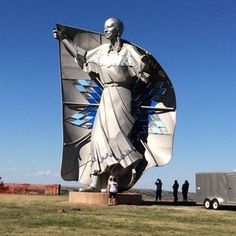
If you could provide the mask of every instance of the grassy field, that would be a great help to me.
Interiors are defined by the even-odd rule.
[[[68,202],[68,196],[36,196],[14,195],[0,195],[0,235],[84,235],[166,235],[199,235],[203,236],[208,235],[236,235],[236,226],[235,222],[236,214],[236,210],[220,210],[222,211],[206,210],[200,206],[168,206],[164,205],[138,206],[119,205],[114,207],[72,204]]]

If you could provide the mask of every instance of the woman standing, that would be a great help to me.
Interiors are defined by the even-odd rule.
[[[116,182],[116,178],[112,176],[111,177],[110,175],[108,184],[107,188],[109,196],[108,197],[108,204],[109,206],[113,205],[117,205],[117,197],[118,187],[118,183]]]

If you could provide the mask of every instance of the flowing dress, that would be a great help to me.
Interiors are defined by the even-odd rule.
[[[119,52],[110,50],[110,44],[104,44],[94,49],[87,52],[86,57],[86,62],[84,65],[84,71],[89,73],[93,72],[99,75],[100,80],[104,87],[99,106],[95,119],[91,137],[91,158],[92,162],[91,169],[91,173],[101,173],[111,166],[120,163],[125,168],[143,158],[143,154],[142,154],[136,150],[131,141],[131,137],[132,129],[134,125],[135,119],[131,112],[131,103],[132,99],[131,90],[132,86],[138,78],[142,78],[145,64],[142,60],[144,56],[138,52],[135,46],[125,43],[124,43],[121,50]],[[148,77],[147,73],[144,74]]]

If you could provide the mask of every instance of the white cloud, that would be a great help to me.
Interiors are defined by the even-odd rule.
[[[58,176],[60,175],[56,173],[52,173],[51,171],[38,171],[34,173],[28,173],[28,176],[37,176],[35,177],[40,176]]]

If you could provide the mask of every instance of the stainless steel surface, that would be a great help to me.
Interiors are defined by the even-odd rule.
[[[135,184],[145,170],[154,166],[161,166],[168,163],[172,155],[172,148],[175,125],[176,105],[174,89],[166,74],[157,61],[144,50],[120,38],[123,31],[123,25],[121,21],[111,18],[105,22],[104,31],[105,35],[85,30],[69,27],[62,25],[57,25],[57,31],[62,32],[65,37],[59,41],[60,51],[63,115],[63,137],[64,141],[62,167],[61,173],[64,180],[78,180],[82,183],[98,189],[106,188],[108,177],[113,174],[118,180],[120,191],[130,188]],[[75,54],[73,48],[78,50]]]

